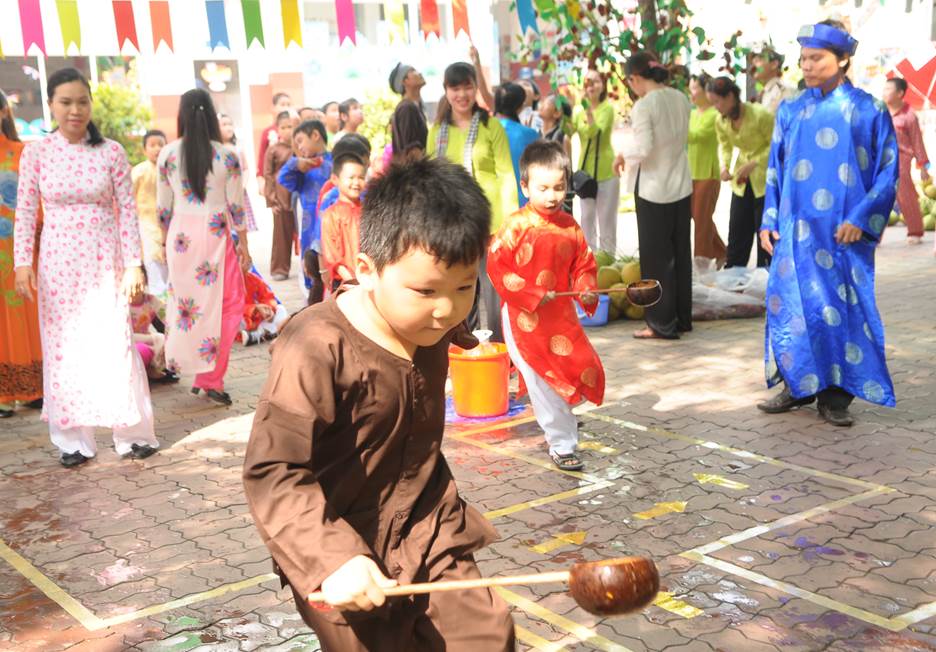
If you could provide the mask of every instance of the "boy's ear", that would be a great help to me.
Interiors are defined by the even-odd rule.
[[[520,183],[520,187],[522,192],[524,196],[528,199],[530,198],[529,188],[528,187],[528,183],[525,181],[521,180]]]
[[[372,259],[366,254],[362,253],[358,253],[355,260],[354,271],[355,277],[362,288],[367,291],[372,291],[379,273]]]

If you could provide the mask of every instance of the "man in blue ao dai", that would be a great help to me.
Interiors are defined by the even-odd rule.
[[[818,400],[819,414],[828,422],[842,427],[853,424],[848,408],[855,396],[876,404],[895,405],[893,385],[886,366],[883,328],[874,296],[875,251],[894,201],[898,170],[897,141],[887,106],[855,87],[844,77],[858,42],[835,20],[802,28],[798,40],[802,47],[800,62],[807,88],[798,96],[782,103],[778,110],[767,175],[767,187],[760,239],[766,250],[774,252],[767,289],[766,370],[768,387],[783,383],[782,392],[757,407],[768,413],[784,412]]]

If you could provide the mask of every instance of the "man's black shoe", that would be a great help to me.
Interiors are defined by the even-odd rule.
[[[815,396],[811,396],[798,399],[794,398],[790,393],[788,388],[785,387],[780,393],[767,401],[757,404],[757,408],[766,413],[771,414],[785,413],[799,407],[813,403],[815,400]]]
[[[854,421],[847,408],[834,408],[820,404],[818,407],[818,411],[821,417],[828,423],[836,426],[845,427],[849,427],[853,425]]]
[[[152,455],[157,452],[157,448],[147,445],[132,444],[130,452],[125,455],[132,459],[144,459]]]

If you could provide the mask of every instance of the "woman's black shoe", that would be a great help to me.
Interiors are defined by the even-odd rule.
[[[220,392],[216,390],[204,390],[207,397],[213,401],[222,405],[228,406],[232,405],[232,400],[227,392]]]
[[[39,397],[41,398],[36,399],[25,404],[26,407],[30,409],[41,410],[43,407],[43,398]]]
[[[0,419],[5,418],[9,418],[13,416],[14,414],[13,410],[4,409],[0,409]]]
[[[90,459],[78,451],[71,453],[61,453],[60,462],[64,467],[74,467],[82,464],[86,462]]]
[[[144,459],[156,453],[157,449],[154,447],[147,445],[132,444],[130,452],[125,455],[132,459]]]

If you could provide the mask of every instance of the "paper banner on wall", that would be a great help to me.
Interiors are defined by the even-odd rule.
[[[209,47],[213,50],[217,47],[222,46],[230,50],[230,44],[226,22],[226,18],[224,4],[223,0],[205,0],[205,6],[209,30]]]
[[[469,26],[469,22],[467,8],[467,0],[452,0],[453,23],[454,37],[457,37],[461,30],[470,38],[471,36]]]
[[[404,8],[402,0],[386,0],[384,4],[385,15],[390,25],[390,31],[391,41],[405,43],[406,41],[406,29]]]
[[[39,4],[39,0],[19,0],[19,5],[21,29],[23,40],[24,56],[29,56],[29,49],[34,43],[44,55],[46,55],[41,13]]]
[[[352,0],[335,0],[335,6],[338,34],[338,39],[339,47],[346,39],[350,39],[353,44],[356,44],[356,21],[353,7]]]
[[[516,6],[522,35],[526,35],[527,31],[531,29],[536,33],[539,33],[536,19],[531,0],[516,0]]]
[[[302,43],[301,21],[299,13],[298,0],[281,0],[281,10],[284,40],[284,48],[288,48],[291,42],[295,42],[301,49]]]
[[[168,0],[150,0],[150,15],[151,21],[153,46],[154,52],[158,49],[160,42],[164,42],[171,52],[174,48],[171,25],[169,4]]]
[[[63,44],[63,52],[67,55],[72,42],[80,53],[81,47],[81,35],[78,11],[77,0],[56,0],[58,15],[61,29]]]
[[[241,0],[242,11],[245,31],[246,47],[249,49],[254,40],[258,41],[261,47],[265,47],[261,13],[259,0]]]
[[[421,0],[420,5],[420,9],[421,29],[425,38],[431,33],[435,34],[437,37],[441,37],[441,31],[438,8],[436,0]]]
[[[113,0],[112,4],[115,22],[117,37],[118,48],[121,52],[128,41],[133,45],[138,53],[140,50],[136,30],[133,8],[131,0]]]

